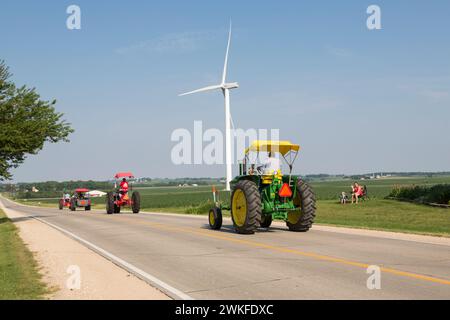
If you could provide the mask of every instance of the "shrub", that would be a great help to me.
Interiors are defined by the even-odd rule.
[[[395,186],[389,195],[389,197],[400,199],[405,199],[414,201],[422,203],[429,203],[448,204],[450,200],[450,184],[443,184],[441,185],[436,185],[431,187],[419,186]]]
[[[448,185],[438,185],[434,186],[429,189],[429,193],[426,198],[427,202],[437,203],[442,204],[448,204],[450,201],[450,185],[446,184]]]

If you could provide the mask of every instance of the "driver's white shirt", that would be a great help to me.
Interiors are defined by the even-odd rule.
[[[279,159],[274,157],[271,157],[267,159],[264,165],[264,173],[267,174],[272,174],[276,171],[279,172],[281,168],[280,167],[280,161]]]

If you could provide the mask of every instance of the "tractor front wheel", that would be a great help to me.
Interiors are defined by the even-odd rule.
[[[85,211],[90,211],[91,209],[91,205],[89,205],[85,207]]]
[[[257,186],[253,181],[247,180],[239,181],[234,188],[231,197],[231,214],[234,227],[238,234],[254,234],[256,230],[260,225],[262,212],[261,197]]]
[[[271,214],[269,215],[263,215],[261,219],[261,228],[269,228],[272,222],[272,216]]]
[[[211,229],[216,230],[220,230],[222,225],[223,220],[222,217],[222,212],[220,208],[214,207],[209,212],[209,224]]]
[[[136,214],[139,213],[140,209],[140,193],[136,191],[132,193],[132,212]]]
[[[297,194],[294,203],[300,210],[293,211],[289,212],[286,223],[290,231],[301,232],[306,232],[311,228],[314,221],[316,208],[315,201],[315,195],[311,188],[308,184],[303,181],[299,179],[297,183]]]
[[[114,197],[113,193],[109,192],[108,192],[106,196],[106,208],[107,214],[113,214],[114,212],[115,203],[114,202]]]
[[[120,213],[121,209],[122,208],[118,205],[114,203],[114,213]]]

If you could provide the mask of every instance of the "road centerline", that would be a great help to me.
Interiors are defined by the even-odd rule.
[[[121,216],[120,219],[134,223],[143,224],[163,230],[170,231],[189,233],[227,241],[246,245],[248,246],[262,248],[277,252],[288,253],[311,258],[317,260],[367,269],[370,265],[370,264],[320,254],[293,249],[283,247],[250,240],[228,237],[221,234],[214,234],[218,231],[201,230],[189,227],[175,227],[164,224],[141,220],[136,222],[134,218]],[[435,277],[396,269],[387,267],[380,267],[380,271],[390,274],[403,277],[450,286],[450,280]]]

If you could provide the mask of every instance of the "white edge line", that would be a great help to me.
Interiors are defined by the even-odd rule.
[[[173,287],[159,279],[116,256],[109,252],[86,240],[65,229],[32,215],[28,215],[28,216],[45,224],[63,233],[73,239],[81,243],[110,261],[135,275],[142,280],[156,287],[171,297],[177,300],[194,300],[192,297]],[[0,200],[0,207],[4,210],[18,212],[15,210],[6,208]]]

